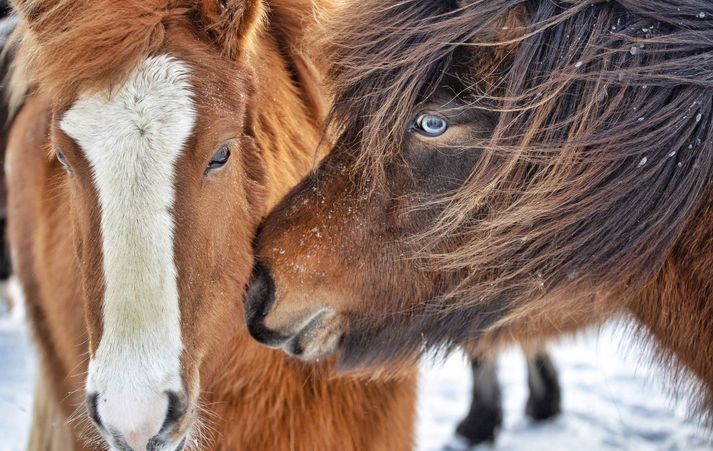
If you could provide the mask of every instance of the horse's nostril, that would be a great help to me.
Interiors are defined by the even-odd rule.
[[[265,317],[273,304],[275,300],[275,284],[268,268],[263,264],[258,261],[253,270],[253,276],[248,288],[245,300],[245,318],[249,332],[254,339],[269,346],[275,346],[285,341],[288,337],[267,328],[265,324]]]
[[[253,267],[253,275],[246,294],[245,311],[248,322],[254,318],[264,317],[267,312],[274,302],[275,298],[275,284],[268,268],[263,264],[259,262]]]
[[[160,431],[165,432],[180,422],[187,412],[188,403],[187,396],[183,393],[179,393],[172,391],[167,391],[168,401],[168,406],[166,416]]]
[[[89,416],[99,428],[103,428],[98,412],[98,393],[90,393],[87,398],[87,411]]]

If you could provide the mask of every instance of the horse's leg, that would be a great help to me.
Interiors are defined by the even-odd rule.
[[[44,365],[40,361],[38,364],[33,405],[33,417],[27,451],[75,451],[75,444],[74,435],[67,424],[66,419],[59,404],[55,398],[50,377],[44,369]]]
[[[6,235],[6,219],[4,216],[0,218],[0,297],[0,314],[3,310],[3,305],[5,305],[7,309],[11,311],[14,306],[14,302],[9,292],[10,277],[12,276],[12,268]],[[4,198],[2,202],[4,203]]]
[[[457,435],[465,439],[470,446],[480,443],[494,441],[497,433],[501,426],[503,416],[501,398],[501,390],[497,378],[497,365],[496,358],[480,354],[470,353],[470,360],[473,385],[470,409],[466,417],[461,421],[456,430]]]
[[[7,90],[7,80],[0,88],[0,221],[0,313],[3,309],[3,304],[9,309],[13,308],[12,301],[7,292],[8,281],[12,273],[12,269],[7,234],[7,190],[5,168],[4,164],[10,127],[14,118],[11,113],[7,99],[11,96]],[[10,12],[8,0],[0,0],[0,49],[4,48],[10,35],[16,26],[16,18],[7,18]],[[4,54],[0,53],[0,79],[7,79],[14,54],[11,50]]]
[[[527,361],[529,396],[526,406],[526,414],[533,419],[538,421],[550,419],[560,413],[561,397],[561,393],[557,371],[551,359],[545,346],[539,342],[522,346]]]

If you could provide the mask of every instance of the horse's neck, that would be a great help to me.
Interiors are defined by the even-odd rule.
[[[713,200],[713,189],[709,189],[705,201],[687,227],[655,280],[651,283],[629,304],[629,308],[648,332],[656,338],[662,357],[676,368],[687,368],[693,376],[700,380],[706,395],[702,401],[706,409],[713,412]]]

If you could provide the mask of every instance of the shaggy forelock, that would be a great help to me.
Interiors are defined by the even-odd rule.
[[[261,1],[249,0],[204,1],[200,0],[15,0],[11,4],[20,21],[10,45],[17,47],[11,86],[15,103],[19,103],[26,90],[31,87],[39,89],[55,103],[62,104],[73,100],[79,92],[95,91],[120,84],[134,67],[147,56],[154,54],[164,45],[167,26],[180,22],[207,41],[214,43],[223,56],[231,60],[237,59],[241,51],[248,47],[265,18],[265,7]]]
[[[335,101],[327,123],[343,142],[360,149],[357,166],[368,170],[380,180],[384,164],[399,146],[416,104],[426,97],[437,85],[450,65],[456,49],[479,33],[485,33],[491,22],[497,18],[496,11],[486,6],[480,10],[479,22],[469,21],[468,7],[460,6],[454,1],[363,1],[359,2],[346,2],[345,6],[331,11],[323,21],[324,46],[330,66],[327,85],[333,90]]]

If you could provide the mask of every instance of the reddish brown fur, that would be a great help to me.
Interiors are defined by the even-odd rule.
[[[251,269],[250,240],[258,221],[313,163],[324,102],[313,65],[299,52],[302,36],[312,17],[310,1],[228,2],[228,10],[221,13],[207,0],[197,8],[190,2],[90,1],[16,1],[22,20],[18,74],[30,75],[31,91],[13,127],[8,152],[9,173],[10,241],[18,258],[15,268],[24,288],[30,319],[48,375],[44,415],[56,418],[56,403],[65,420],[83,400],[87,352],[94,352],[101,335],[101,255],[97,252],[98,204],[88,168],[74,144],[54,124],[80,93],[117,85],[143,56],[164,50],[191,63],[198,115],[197,131],[188,144],[199,151],[208,151],[229,132],[240,132],[241,153],[231,169],[245,175],[231,186],[239,201],[227,209],[220,195],[204,197],[187,183],[177,183],[178,199],[192,199],[194,203],[177,203],[177,242],[194,239],[212,228],[225,227],[224,248],[240,250],[221,257],[230,274],[209,275],[213,284],[236,296],[205,306],[191,293],[210,281],[197,279],[190,287],[181,285],[184,346],[192,352],[184,356],[186,386],[191,388],[200,372],[202,416],[209,429],[200,449],[351,450],[406,450],[412,445],[416,380],[414,367],[395,377],[333,377],[330,362],[312,366],[289,359],[279,352],[267,350],[250,340],[244,327],[239,300]],[[199,268],[221,244],[209,249],[175,246],[178,269]],[[72,162],[74,183],[53,157],[50,142]],[[187,158],[178,168],[178,180],[189,181],[200,167]],[[81,426],[73,422],[69,435],[79,448],[94,449],[98,446],[78,440]],[[217,223],[235,214],[235,223]],[[62,451],[74,446],[65,442]],[[244,119],[246,130],[239,128]]]
[[[16,34],[24,50],[19,57],[22,67],[17,76],[26,78],[25,83],[37,86],[51,98],[59,102],[67,102],[73,100],[79,92],[98,89],[118,82],[135,66],[142,56],[154,52],[163,44],[164,30],[163,24],[169,13],[180,14],[181,8],[169,8],[171,0],[125,0],[118,2],[107,0],[84,2],[63,1],[59,0],[40,2],[32,0],[13,1],[13,7],[23,20]],[[66,28],[59,34],[60,27]]]
[[[305,180],[267,217],[256,245],[264,273],[275,281],[275,299],[264,323],[278,331],[287,330],[303,312],[332,307],[343,326],[342,357],[349,364],[399,359],[428,348],[477,341],[485,348],[516,338],[555,335],[629,310],[656,338],[663,355],[682,373],[702,382],[708,408],[713,388],[713,317],[709,269],[713,261],[710,200],[713,193],[713,96],[711,3],[703,0],[667,1],[564,2],[503,0],[432,2],[396,0],[388,2],[353,2],[327,20],[325,38],[331,59],[330,82],[336,100],[330,118],[336,146],[317,171]],[[431,140],[411,131],[418,113],[434,110],[451,121],[449,134]]]
[[[61,194],[62,189],[57,180],[59,173],[54,161],[48,159],[47,148],[49,110],[48,103],[38,98],[29,98],[19,113],[10,132],[6,161],[7,168],[31,168],[35,170],[8,173],[8,211],[13,212],[9,219],[8,236],[14,256],[13,269],[22,284],[28,317],[37,343],[40,358],[38,387],[36,395],[34,415],[54,420],[57,428],[62,430],[66,427],[61,423],[57,424],[57,417],[67,419],[77,406],[83,404],[82,375],[85,370],[86,335],[82,312],[83,308],[77,285],[63,276],[68,263],[62,259],[39,260],[35,256],[50,253],[57,255],[73,255],[72,245],[62,238],[61,228],[70,226],[67,215],[55,201]],[[45,425],[33,424],[33,449],[45,449],[38,447],[54,432]],[[74,433],[71,444],[63,443],[63,447],[79,445],[78,434]],[[43,299],[61,299],[61,302],[38,302]],[[36,231],[36,239],[29,235],[29,231]]]

